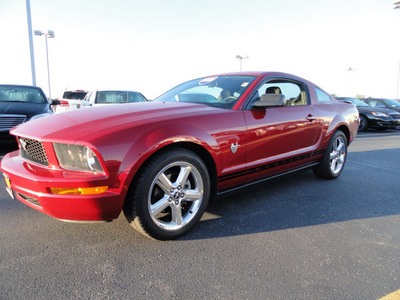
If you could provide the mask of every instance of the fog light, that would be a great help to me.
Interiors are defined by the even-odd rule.
[[[99,194],[107,192],[108,188],[108,186],[100,186],[98,187],[75,188],[50,188],[50,190],[52,194],[65,195],[84,195]]]

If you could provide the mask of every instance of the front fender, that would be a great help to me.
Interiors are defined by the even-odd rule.
[[[221,152],[218,144],[214,138],[208,133],[200,128],[190,125],[185,124],[185,126],[177,128],[175,123],[170,125],[160,126],[150,126],[144,130],[131,147],[124,158],[121,164],[120,171],[136,172],[143,163],[152,155],[159,150],[171,144],[184,142],[193,143],[202,147],[212,156],[214,161],[218,161],[218,157]]]

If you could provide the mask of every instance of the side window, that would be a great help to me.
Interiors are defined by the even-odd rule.
[[[331,98],[330,98],[329,94],[326,93],[318,88],[315,88],[317,96],[318,102],[323,103],[331,102]]]
[[[309,104],[305,86],[301,83],[285,79],[276,79],[265,82],[259,89],[256,97],[258,99],[264,94],[284,94],[286,101],[286,106],[294,106],[305,105]]]

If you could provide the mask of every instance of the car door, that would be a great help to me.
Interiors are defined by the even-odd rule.
[[[259,88],[256,94],[252,96],[252,101],[256,101],[262,94],[269,93],[282,94],[286,97],[286,102],[285,106],[273,107],[252,107],[250,102],[247,110],[244,110],[244,114],[247,128],[247,154],[246,159],[248,167],[254,169],[253,179],[267,175],[283,172],[308,163],[311,159],[311,155],[316,143],[319,130],[317,109],[311,105],[306,85],[300,82],[281,78],[275,79],[263,83]]]

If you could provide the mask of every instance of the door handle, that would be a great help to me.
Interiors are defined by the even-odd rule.
[[[317,117],[310,114],[306,117],[307,120],[311,122],[316,120],[317,118]]]

